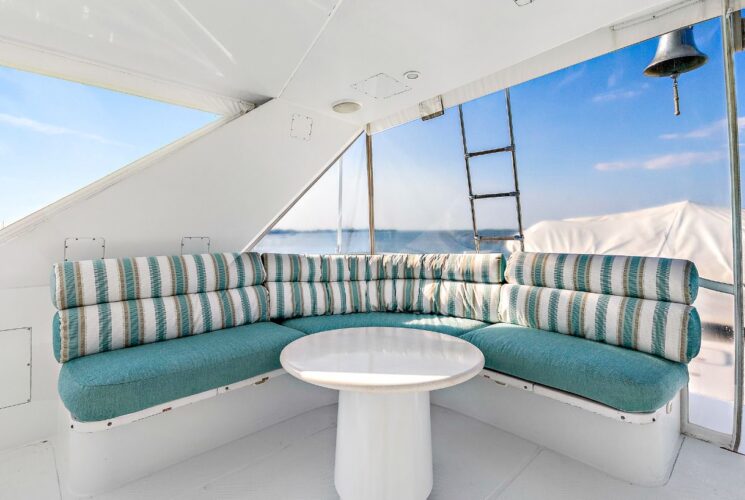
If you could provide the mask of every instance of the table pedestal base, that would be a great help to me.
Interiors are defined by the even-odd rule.
[[[431,492],[433,482],[429,391],[385,394],[340,391],[339,397],[335,471],[335,487],[343,500],[425,500]]]

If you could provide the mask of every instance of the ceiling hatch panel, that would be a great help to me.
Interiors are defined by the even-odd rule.
[[[153,1],[147,0],[2,0],[0,4],[0,39],[92,62],[106,68],[113,68],[242,100],[259,101],[278,95],[323,27],[337,0],[221,0],[217,2],[190,0]],[[77,80],[76,75],[61,75]]]

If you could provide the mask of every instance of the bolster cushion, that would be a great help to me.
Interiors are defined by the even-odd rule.
[[[263,254],[262,258],[269,282],[322,282],[390,280],[411,279],[463,281],[481,283],[502,283],[504,274],[504,260],[501,254],[396,254],[374,255],[311,255],[289,254]]]
[[[437,298],[439,291],[439,282],[431,280],[411,279],[398,279],[392,280],[388,279],[370,283],[368,290],[375,290],[378,294],[378,311],[395,312],[412,312],[429,314],[437,312]]]
[[[695,264],[687,260],[649,257],[639,257],[518,252],[511,255],[507,264],[505,275],[507,282],[513,284],[565,289],[688,304],[692,304],[695,300],[698,292],[698,273]]]
[[[174,296],[131,300],[64,309],[56,313],[53,323],[53,340],[55,356],[59,362],[66,362],[77,357],[144,344],[204,333],[260,321],[268,321],[268,298],[266,289],[261,285],[240,288]]]
[[[346,282],[267,282],[266,286],[269,294],[270,314],[270,319],[286,319],[298,317],[331,314],[341,314],[378,311],[377,294],[368,292],[368,287],[378,282]]]
[[[212,254],[104,259],[58,263],[53,266],[51,281],[52,302],[57,309],[61,309],[113,302],[207,292],[258,285],[264,281],[265,275],[259,253],[213,253]]]
[[[495,323],[499,321],[499,314],[498,309],[501,285],[485,283],[473,283],[453,281],[441,281],[439,291],[437,312],[442,315],[473,319],[489,323]]]
[[[276,254],[266,253],[261,256],[266,272],[266,282],[315,282],[346,281],[350,280],[349,268],[346,256],[340,255],[312,255],[290,254]]]
[[[438,283],[432,280],[396,280],[325,282],[267,282],[270,306],[270,318],[275,319],[287,319],[306,316],[313,316],[329,314],[344,314],[386,311],[393,312],[415,312],[430,313],[435,312]]]
[[[357,255],[347,256],[351,280],[357,280],[409,279],[462,281],[481,283],[502,283],[504,274],[504,261],[501,253],[492,254],[396,254],[374,255]]]
[[[423,273],[422,277],[430,279],[439,279],[451,281],[462,281],[466,282],[499,284],[504,282],[504,260],[501,253],[485,253],[483,254],[427,254],[422,256],[423,268]]]
[[[508,284],[502,287],[499,310],[501,320],[507,323],[566,334],[615,345],[655,355],[672,361],[687,363],[699,353],[701,338],[701,323],[696,309],[688,305],[627,297]]]

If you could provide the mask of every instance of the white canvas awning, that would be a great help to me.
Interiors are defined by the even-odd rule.
[[[726,283],[732,283],[732,244],[730,211],[726,208],[705,206],[686,201],[656,207],[602,216],[575,218],[557,221],[542,221],[525,230],[525,251],[563,252],[655,256],[687,259],[695,262],[702,277]],[[517,249],[516,243],[510,242],[511,250]]]
[[[726,283],[733,282],[732,259],[731,217],[729,208],[705,206],[686,201],[661,206],[609,215],[540,222],[525,230],[525,251],[653,256],[688,259],[695,263],[701,277]],[[701,289],[696,304],[704,320],[721,324],[731,324],[733,316],[731,299],[719,293]],[[512,252],[518,249],[517,242],[509,242],[508,247]]]

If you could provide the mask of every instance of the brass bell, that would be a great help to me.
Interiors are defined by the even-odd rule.
[[[658,47],[654,58],[644,71],[645,76],[658,77],[671,77],[673,81],[674,107],[676,116],[680,114],[678,87],[678,76],[683,73],[691,71],[700,67],[706,63],[708,57],[697,48],[693,34],[693,28],[689,26],[663,35],[659,38]]]

